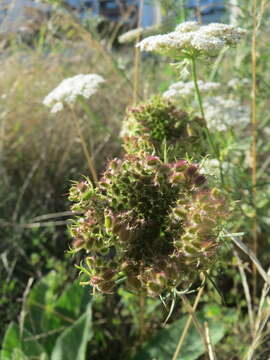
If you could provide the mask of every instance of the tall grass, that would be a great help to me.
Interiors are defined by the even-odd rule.
[[[87,146],[91,152],[98,175],[102,173],[107,161],[121,152],[118,135],[126,107],[157,92],[162,93],[175,78],[176,72],[160,57],[144,57],[140,63],[138,50],[134,63],[133,49],[128,47],[116,50],[99,41],[99,35],[92,29],[85,29],[71,14],[54,14],[49,26],[43,29],[42,37],[34,48],[15,43],[1,59],[0,80],[0,113],[1,125],[0,134],[1,188],[0,194],[2,235],[3,239],[1,253],[1,279],[4,284],[2,290],[1,315],[4,325],[17,317],[21,303],[10,306],[14,299],[23,299],[23,291],[27,296],[29,279],[38,279],[51,269],[58,269],[65,282],[73,281],[75,274],[64,276],[73,266],[63,253],[69,246],[70,241],[65,231],[66,219],[70,214],[66,195],[71,181],[90,174],[68,111],[51,116],[42,104],[43,99],[62,79],[81,73],[98,73],[106,79],[103,91],[91,98],[84,108],[78,106],[73,110],[80,123]],[[270,53],[267,47],[269,20],[269,6],[266,1],[251,0],[241,6],[243,19],[239,14],[239,23],[251,31],[248,40],[235,51],[233,57],[224,51],[215,63],[214,70],[210,70],[207,63],[198,67],[199,78],[215,80],[222,83],[223,96],[237,96],[245,104],[251,103],[252,125],[241,133],[228,133],[223,137],[215,135],[215,140],[221,147],[220,163],[228,163],[228,169],[224,171],[224,182],[219,185],[235,204],[236,212],[229,231],[244,233],[241,243],[252,248],[253,252],[244,254],[245,247],[232,251],[232,245],[228,242],[229,250],[225,249],[219,267],[211,274],[217,285],[225,295],[228,307],[232,309],[235,316],[227,325],[229,330],[220,343],[214,346],[209,335],[208,326],[200,327],[207,349],[204,353],[211,359],[255,359],[266,360],[269,356],[269,281],[269,274],[266,270],[269,266],[269,157],[269,80],[268,64]],[[166,310],[155,303],[151,305],[155,312],[149,310],[148,299],[141,297],[136,303],[129,293],[97,302],[94,318],[96,328],[100,329],[95,338],[95,357],[105,358],[116,337],[117,346],[129,351],[117,334],[129,335],[130,354],[136,352],[136,347],[151,338],[152,333],[161,327],[162,319],[166,318]],[[179,359],[190,334],[190,329],[196,309],[204,309],[207,304],[212,304],[215,311],[226,308],[212,285],[208,284],[199,290],[192,307],[187,305],[188,319],[172,350],[173,360]],[[226,85],[232,77],[240,79],[247,76],[251,81],[250,85],[232,90]],[[186,312],[185,307],[177,307],[166,328],[170,329],[170,324]],[[56,32],[49,32],[52,27]]]

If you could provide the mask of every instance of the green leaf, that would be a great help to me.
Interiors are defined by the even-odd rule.
[[[132,360],[166,360],[172,358],[173,355],[180,337],[182,333],[186,322],[189,316],[183,316],[180,320],[175,322],[167,328],[160,331],[146,344],[143,347],[135,356]],[[199,358],[204,352],[205,348],[200,336],[194,326],[192,325],[185,340],[178,360],[194,360]],[[199,322],[203,325],[203,321],[207,321],[209,327],[211,340],[214,345],[222,339],[226,332],[226,328],[222,322],[218,322],[213,319],[207,319],[200,313],[197,314]]]
[[[51,360],[85,360],[88,341],[90,340],[93,335],[91,319],[91,305],[89,304],[85,313],[71,326],[64,331],[57,339],[56,344],[53,350]]]
[[[77,283],[79,282],[75,282],[75,283],[66,288],[66,289],[61,295],[58,299],[55,304],[55,310],[59,313],[77,319],[80,315],[86,311],[86,307],[89,302],[90,298],[90,291],[87,291],[87,288],[84,288]]]
[[[2,345],[1,360],[22,360],[34,357],[35,359],[46,360],[48,359],[44,349],[34,338],[33,335],[26,330],[24,330],[21,337],[18,325],[14,323],[10,323],[6,331]]]
[[[28,330],[35,334],[42,333],[46,331],[51,330],[51,327],[47,328],[44,322],[44,317],[46,317],[46,314],[50,314],[52,310],[54,302],[56,299],[55,290],[58,284],[59,287],[59,281],[55,272],[50,272],[47,276],[43,278],[37,283],[35,285],[28,296],[26,306],[27,304],[28,314],[25,320],[25,325]]]
[[[36,335],[43,335],[40,341],[49,354],[51,353],[55,345],[55,338],[64,330],[71,325],[85,312],[86,304],[89,300],[90,297],[87,289],[80,286],[76,282],[65,289],[59,297],[59,289],[62,285],[62,280],[60,275],[53,271],[36,283],[30,293],[27,300],[27,315],[25,319],[25,326],[27,330]]]

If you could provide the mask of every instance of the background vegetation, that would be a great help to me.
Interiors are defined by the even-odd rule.
[[[97,73],[107,79],[102,92],[90,99],[88,109],[75,108],[76,113],[79,118],[98,173],[102,172],[108,160],[121,153],[121,144],[118,136],[126,107],[157,93],[167,90],[169,84],[176,81],[177,73],[166,58],[146,55],[134,65],[134,46],[119,44],[109,28],[102,26],[98,22],[81,24],[67,9],[57,8],[46,22],[27,42],[17,35],[2,41],[0,77],[0,173],[0,200],[1,248],[0,269],[1,285],[0,304],[2,360],[14,359],[96,359],[100,360],[133,359],[172,359],[189,314],[181,302],[177,302],[167,325],[162,325],[169,312],[159,299],[139,298],[119,288],[117,294],[91,298],[91,288],[79,286],[76,280],[78,273],[73,264],[81,260],[66,253],[72,241],[66,229],[67,219],[71,217],[67,195],[71,182],[88,174],[88,169],[68,112],[51,115],[42,103],[43,98],[63,79],[81,73]],[[262,267],[267,270],[269,266],[269,209],[270,195],[269,172],[269,111],[270,75],[268,65],[270,53],[268,34],[270,24],[269,5],[262,1],[258,2],[256,9],[258,30],[256,34],[257,48],[251,49],[255,15],[254,1],[238,1],[243,13],[239,18],[239,25],[250,31],[247,37],[236,49],[220,54],[212,68],[207,62],[199,67],[199,78],[205,81],[216,81],[222,84],[218,94],[238,101],[249,108],[256,88],[256,103],[257,125],[251,122],[244,129],[212,134],[220,147],[220,162],[224,172],[221,179],[219,171],[212,170],[219,185],[237,206],[229,227],[231,233],[243,233],[242,241],[256,252]],[[270,342],[268,318],[270,314],[268,293],[269,285],[256,270],[252,261],[228,237],[227,246],[222,251],[222,258],[211,275],[216,285],[207,281],[198,308],[197,318],[210,332],[217,359],[268,359],[270,355]],[[184,341],[179,359],[187,360],[208,358],[196,329],[191,327]],[[172,27],[184,18],[180,8],[174,15]],[[252,60],[256,59],[256,80],[252,87]],[[163,3],[164,11],[170,15],[170,4]],[[238,79],[234,86],[229,85],[230,79]],[[189,295],[190,302],[194,302],[196,295]]]

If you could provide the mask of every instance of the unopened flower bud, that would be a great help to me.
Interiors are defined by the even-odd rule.
[[[97,276],[92,276],[90,280],[90,284],[94,286],[98,285],[101,281],[102,282],[103,279],[101,277]]]
[[[198,169],[199,168],[195,165],[190,165],[185,171],[185,175],[188,177],[193,177],[196,173]]]
[[[194,180],[194,184],[197,186],[199,186],[206,182],[206,177],[203,175],[199,175],[197,176],[196,176]]]
[[[80,249],[84,244],[84,240],[81,238],[77,238],[73,243],[74,250],[75,249]]]
[[[159,158],[160,157],[154,156],[147,156],[146,160],[147,164],[151,166],[152,165],[156,165],[160,163],[161,163],[161,162]]]
[[[183,159],[181,159],[176,162],[172,164],[175,169],[179,170],[183,170],[187,168],[188,164],[189,163],[185,160]]]
[[[185,178],[183,173],[175,173],[171,175],[170,180],[172,184],[177,184],[182,182],[186,179]]]

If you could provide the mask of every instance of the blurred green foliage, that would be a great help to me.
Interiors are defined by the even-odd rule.
[[[45,95],[66,77],[79,73],[98,72],[107,80],[104,92],[88,104],[91,110],[88,114],[79,108],[75,109],[82,122],[87,142],[94,156],[97,169],[101,175],[108,160],[122,152],[117,138],[126,107],[132,104],[133,70],[133,48],[125,47],[111,50],[111,43],[105,35],[101,44],[99,36],[90,25],[87,30],[66,13],[57,11],[28,43],[18,37],[4,42],[5,52],[1,54],[0,85],[0,175],[0,211],[1,239],[0,278],[1,360],[60,359],[84,359],[105,360],[168,358],[172,356],[187,314],[178,301],[165,329],[162,324],[168,314],[171,299],[165,299],[166,307],[157,299],[141,299],[119,288],[117,294],[92,298],[90,286],[83,288],[73,281],[77,276],[73,263],[80,263],[80,258],[73,259],[65,253],[70,243],[66,229],[66,212],[70,209],[66,196],[71,180],[78,180],[82,174],[87,174],[86,165],[67,113],[60,114],[55,118],[51,117],[41,103]],[[224,134],[214,133],[214,139],[219,146],[221,163],[227,165],[221,177],[219,169],[214,175],[219,185],[236,204],[234,216],[230,224],[232,232],[244,232],[244,242],[251,245],[252,237],[251,230],[256,208],[257,213],[258,257],[266,269],[269,265],[270,240],[269,235],[270,184],[269,173],[269,93],[270,75],[268,69],[270,53],[268,37],[269,15],[264,18],[258,34],[257,78],[258,155],[257,199],[255,204],[251,195],[252,188],[250,164],[251,126],[240,132],[231,130]],[[208,283],[201,301],[199,316],[201,322],[207,319],[219,360],[242,359],[251,342],[246,302],[236,261],[229,244],[222,251],[222,259],[211,275],[227,301],[225,306],[212,284]],[[222,53],[212,68],[207,61],[199,66],[199,79],[217,81],[223,85],[219,95],[239,98],[248,107],[251,96],[251,83],[233,89],[228,86],[229,79],[251,78],[250,33],[246,40],[231,52]],[[167,60],[158,56],[143,56],[139,99],[145,99],[156,93],[162,93],[178,76]],[[197,334],[192,328],[183,346],[183,359],[199,358],[203,350]],[[266,328],[256,354],[256,359],[264,360],[269,357],[269,328]],[[252,26],[251,1],[247,1],[238,20],[240,25],[250,30]],[[243,257],[248,281],[251,285],[249,258]],[[58,217],[38,218],[52,213],[64,214]],[[263,287],[263,281],[258,277],[258,295]],[[175,23],[185,16],[180,8]],[[96,125],[95,116],[102,122],[102,128]],[[164,2],[164,9],[173,6]],[[182,110],[193,111],[193,104],[188,108]],[[169,22],[168,31],[175,25]]]

